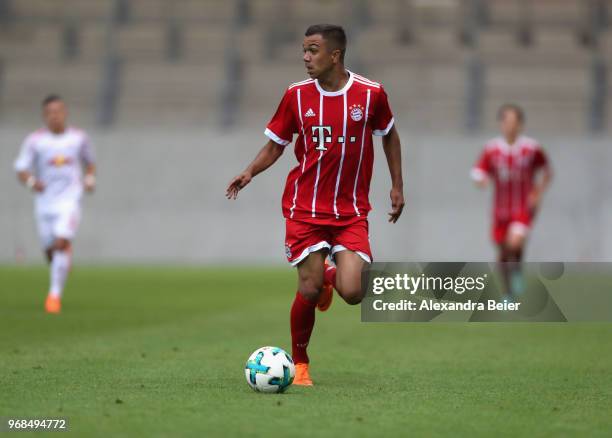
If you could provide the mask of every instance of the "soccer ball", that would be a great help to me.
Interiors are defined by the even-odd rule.
[[[282,349],[277,347],[267,346],[259,349],[252,353],[247,362],[245,368],[245,374],[246,380],[250,387],[256,391],[268,393],[282,393],[292,384],[295,374],[295,368],[293,360],[289,354]]]

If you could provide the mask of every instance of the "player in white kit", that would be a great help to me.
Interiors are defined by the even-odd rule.
[[[95,187],[95,168],[92,146],[87,134],[83,131],[67,125],[67,108],[62,98],[56,95],[50,95],[42,101],[43,118],[46,126],[28,135],[22,144],[20,152],[14,164],[19,180],[35,193],[35,214],[39,235],[50,266],[50,286],[44,309],[50,313],[59,313],[61,309],[61,297],[71,264],[72,247],[71,242],[74,238],[80,222],[81,212],[80,200],[84,189],[90,193]],[[83,176],[83,166],[86,172]]]

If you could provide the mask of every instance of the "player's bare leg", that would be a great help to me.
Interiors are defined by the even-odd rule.
[[[324,279],[325,260],[327,256],[327,250],[321,250],[312,253],[297,265],[298,277],[298,291],[304,298],[310,301],[316,302],[318,299]]]
[[[348,304],[353,305],[359,304],[362,300],[364,296],[361,283],[361,272],[366,262],[356,253],[352,251],[346,250],[335,254],[337,266],[335,287],[339,294]]]
[[[510,273],[509,268],[509,252],[506,247],[507,246],[503,243],[498,246],[498,262],[499,270],[501,274],[503,286],[503,292],[508,298],[511,297]]]
[[[510,283],[512,295],[515,299],[523,293],[524,285],[522,270],[522,260],[523,250],[526,240],[526,233],[518,230],[514,230],[511,228],[508,234],[508,238],[506,246],[509,252],[510,266]]]
[[[513,299],[515,299],[522,294],[524,287],[522,272],[522,261],[523,249],[526,242],[526,233],[522,231],[516,230],[511,228],[508,233],[506,240],[500,247],[500,259],[503,276],[507,294]]]
[[[61,299],[68,273],[70,269],[71,259],[71,242],[67,239],[59,238],[55,240],[52,250],[50,273],[50,287],[48,296],[45,304],[45,308],[48,313],[59,313],[61,310]]]
[[[328,310],[332,303],[333,299],[333,292],[336,280],[335,281],[336,273],[336,267],[329,264],[325,262],[324,278],[324,282],[322,287],[321,292],[317,301],[317,309],[323,312]]]
[[[324,281],[325,259],[327,255],[326,249],[311,254],[298,264],[298,290],[291,309],[290,320],[292,343],[292,353],[296,368],[296,375],[293,384],[305,386],[312,386],[312,381],[309,375],[309,359],[307,353],[307,349],[315,322],[315,311],[317,303]]]

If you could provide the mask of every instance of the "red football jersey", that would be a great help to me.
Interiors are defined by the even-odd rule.
[[[294,134],[298,134],[294,149],[298,164],[288,175],[282,201],[283,214],[286,218],[319,224],[340,224],[361,217],[366,217],[371,208],[368,197],[373,167],[374,152],[372,135],[385,136],[393,126],[394,120],[385,91],[381,85],[349,71],[349,78],[345,86],[340,90],[333,92],[323,90],[315,78],[292,84],[286,91],[276,112],[267,126],[264,134],[277,143],[286,146],[292,142]]]
[[[524,136],[520,136],[511,147],[504,138],[494,138],[487,143],[484,150],[472,171],[472,178],[477,179],[488,177],[493,178],[495,185],[495,191],[493,211],[494,218],[498,220],[515,220],[532,217],[528,204],[528,196],[533,187],[534,177],[538,169],[548,165],[548,160],[537,140]]]

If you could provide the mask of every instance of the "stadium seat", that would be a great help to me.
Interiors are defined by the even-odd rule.
[[[505,99],[516,97],[527,97],[545,100],[579,100],[585,97],[589,89],[588,65],[560,68],[556,65],[490,65],[487,69],[487,95],[498,96]],[[568,84],[572,84],[571,88]]]
[[[272,116],[286,89],[292,83],[307,79],[308,77],[303,66],[300,62],[266,62],[262,63],[250,63],[245,66],[244,75],[241,91],[242,92],[239,119],[240,126],[250,126],[258,132],[263,132],[263,128]]]
[[[211,26],[205,26],[195,23],[191,23],[184,26],[183,31],[184,45],[183,50],[183,54],[186,60],[206,61],[207,63],[214,64],[223,63],[226,51],[230,46],[231,42],[230,35],[231,29],[227,26],[223,25]]]
[[[259,25],[259,26],[273,23],[279,21],[283,11],[279,6],[282,6],[281,0],[261,0],[254,2],[249,2],[249,13],[254,25]]]
[[[583,132],[586,128],[586,111],[590,94],[589,72],[588,65],[558,68],[558,65],[529,65],[520,64],[516,65],[490,65],[487,69],[486,80],[485,125],[492,129],[495,123],[494,115],[497,107],[504,102],[514,102],[525,107],[528,114],[529,125],[543,131],[561,129],[573,132]]]
[[[586,11],[586,2],[577,0],[539,0],[531,2],[532,22],[546,25],[551,24],[561,26],[570,31],[583,24]]]
[[[521,16],[520,2],[516,1],[498,0],[490,0],[486,2],[486,6],[488,21],[491,25],[496,26],[502,25],[503,26],[515,26],[520,22]]]
[[[7,121],[13,121],[19,124],[40,123],[40,102],[48,93],[57,93],[63,96],[70,105],[71,111],[77,123],[93,123],[95,116],[96,101],[101,69],[100,65],[93,63],[45,63],[43,68],[35,61],[23,62],[14,62],[7,64],[5,72],[5,85],[1,102],[2,107],[3,119]]]
[[[368,0],[367,5],[366,3],[367,13],[371,20],[371,25],[376,26],[390,26],[394,28],[399,24],[399,20],[406,19],[406,17],[402,17],[398,14],[401,13],[400,2],[396,0],[390,1],[382,1]]]
[[[356,41],[357,48],[352,49],[368,62],[374,64],[403,61],[408,62],[447,61],[451,60],[462,61],[465,50],[459,43],[456,30],[452,28],[437,28],[433,29],[417,28],[414,35],[415,39],[414,43],[407,45],[403,45],[399,42],[397,29],[381,27],[373,27],[360,34]]]
[[[577,37],[575,29],[568,28],[566,29],[548,29],[544,27],[540,27],[534,34],[535,38],[534,43],[540,51],[545,51],[553,56],[566,55],[571,55],[577,52],[582,52],[583,48],[578,45]]]
[[[308,78],[302,64],[298,62],[293,63],[252,63],[246,66],[245,73],[245,80],[243,84],[243,113],[246,115],[253,114],[253,111],[259,112],[264,111],[266,119],[271,116],[286,89],[291,83],[300,81]]]
[[[201,20],[203,26],[211,24],[217,25],[224,24],[229,26],[236,14],[236,2],[224,0],[210,0],[206,1],[198,0],[179,0],[173,2],[173,7],[175,16],[189,21],[196,20]]]
[[[516,63],[533,64],[548,64],[557,66],[570,65],[582,65],[589,58],[589,52],[578,44],[575,33],[568,30],[554,29],[538,29],[533,36],[533,44],[526,47],[518,44],[516,33],[509,30],[488,30],[480,33],[478,48],[483,57],[484,63],[503,63],[512,64]]]
[[[38,0],[18,0],[11,3],[12,10],[19,17],[25,18],[48,19],[54,19],[60,21],[69,18],[94,19],[100,19],[108,17],[112,10],[113,6],[113,0],[64,0],[60,1]]]
[[[607,31],[601,34],[599,42],[600,53],[609,61],[612,61],[612,29],[608,29]]]
[[[335,23],[346,22],[352,11],[347,2],[343,0],[334,1],[322,0],[294,0],[289,8],[290,17],[296,24],[299,29],[308,27],[308,25],[320,23]]]
[[[160,20],[169,16],[173,12],[172,3],[165,0],[129,0],[129,13],[131,20],[135,21]],[[179,2],[171,2],[175,4]]]
[[[79,33],[80,51],[80,59],[89,60],[100,60],[105,56],[107,47],[107,27],[101,23],[96,25],[90,25],[82,27]]]
[[[40,62],[50,61],[54,61],[61,57],[61,45],[62,27],[60,24],[48,23],[42,23],[38,24],[30,23],[22,23],[2,33],[0,37],[0,57],[6,60],[7,62],[25,60],[36,60]]]
[[[237,44],[237,48],[243,60],[248,61],[253,61],[255,62],[263,60],[266,55],[266,45],[264,33],[260,27],[254,25],[250,25],[242,28],[236,35]],[[299,45],[298,47],[298,56],[299,54]],[[226,45],[230,42],[226,41]]]
[[[540,0],[528,2],[528,9],[523,9],[522,2],[517,1],[497,0],[489,0],[486,2],[490,24],[516,27],[523,22],[525,10],[529,15],[528,17],[531,24],[552,25],[561,28],[575,28],[583,23],[585,13],[583,3],[585,3],[578,0]]]
[[[421,23],[428,26],[443,26],[458,29],[461,23],[462,6],[462,2],[458,0],[419,1],[412,0],[412,15],[411,20]],[[406,17],[402,17],[399,19],[406,19]]]
[[[199,21],[202,26],[209,24],[229,23],[233,19],[235,12],[235,2],[222,0],[210,0],[206,1],[198,0],[176,0],[172,1],[164,0],[130,0],[129,6],[130,18],[135,22],[157,20],[163,20],[169,18],[176,18],[180,20],[185,20],[193,22]]]
[[[139,60],[153,59],[161,61],[165,53],[166,39],[166,27],[161,23],[153,23],[149,24],[133,24],[119,28],[117,34],[116,46],[119,54],[126,59]]]
[[[498,129],[495,117],[497,110],[502,103],[509,101],[515,102],[522,106],[527,116],[526,131],[527,135],[532,135],[536,137],[550,133],[567,133],[573,135],[583,135],[588,131],[587,114],[588,106],[586,99],[578,100],[560,100],[556,101],[537,99],[531,99],[527,96],[516,96],[511,99],[501,99],[492,97],[485,100],[484,109],[483,131],[488,132],[496,132]]]
[[[204,124],[210,122],[215,117],[223,81],[223,66],[216,65],[187,63],[173,64],[150,63],[144,62],[129,62],[125,65],[122,80],[122,91],[119,103],[119,115],[118,120],[120,125],[143,124],[170,121],[181,124]]]

